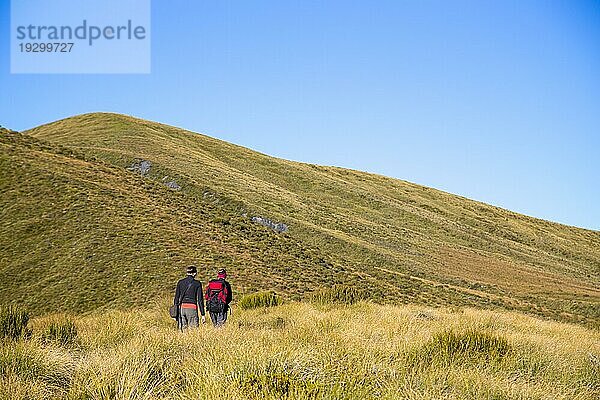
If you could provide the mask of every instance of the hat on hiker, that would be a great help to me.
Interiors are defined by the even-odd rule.
[[[187,267],[186,271],[188,275],[193,275],[197,273],[197,269],[196,266],[192,265]]]
[[[223,268],[219,270],[217,274],[218,278],[226,278],[227,274],[225,268],[224,270]]]

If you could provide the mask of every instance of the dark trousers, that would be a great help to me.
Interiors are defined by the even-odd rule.
[[[211,312],[209,312],[210,316],[212,322],[215,327],[219,327],[224,325],[227,319],[227,310],[224,311],[219,313]]]

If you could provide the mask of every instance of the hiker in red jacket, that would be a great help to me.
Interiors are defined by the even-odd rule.
[[[177,284],[174,300],[174,305],[179,306],[178,319],[177,317],[179,330],[189,327],[193,327],[197,328],[199,325],[199,318],[198,311],[200,311],[202,323],[205,323],[205,314],[204,303],[202,295],[202,286],[200,282],[194,279],[197,274],[197,269],[194,265],[187,267],[187,274],[186,278],[181,279]]]
[[[221,327],[227,321],[227,315],[232,298],[232,292],[230,284],[226,280],[227,274],[225,269],[220,269],[217,275],[217,279],[212,280],[208,283],[205,296],[207,308],[209,312],[212,322],[215,327]]]

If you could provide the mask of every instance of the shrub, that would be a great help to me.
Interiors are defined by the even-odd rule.
[[[73,345],[77,339],[77,329],[75,324],[71,319],[62,318],[51,322],[46,328],[42,335],[42,338],[45,343],[56,343],[63,346]]]
[[[244,310],[262,307],[269,307],[281,305],[283,301],[280,296],[275,293],[276,292],[268,291],[266,292],[260,292],[243,296],[238,303],[239,307]]]
[[[29,314],[25,311],[13,306],[0,306],[0,338],[9,338],[15,340],[21,337],[26,337],[31,334],[31,330],[27,328],[27,326],[29,319]]]
[[[341,285],[334,285],[332,288],[323,290],[312,294],[310,301],[313,303],[325,305],[326,304],[342,304],[351,305],[367,298],[364,293],[355,288]]]

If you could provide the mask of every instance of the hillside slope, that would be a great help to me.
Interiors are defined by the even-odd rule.
[[[270,278],[280,282],[279,289],[288,295],[300,297],[313,290],[335,283],[351,284],[369,289],[373,297],[384,301],[434,304],[465,304],[518,309],[557,318],[592,323],[600,321],[600,233],[540,220],[404,181],[341,168],[317,166],[278,159],[202,135],[181,129],[117,114],[95,113],[73,117],[25,131],[23,138],[35,137],[56,146],[65,146],[78,152],[94,166],[75,166],[63,177],[86,173],[82,181],[94,186],[105,185],[107,177],[89,173],[97,165],[110,169],[118,181],[133,181],[119,193],[126,203],[142,187],[151,187],[143,195],[158,198],[152,211],[126,208],[107,200],[114,212],[106,217],[107,231],[113,232],[117,223],[122,232],[138,235],[133,225],[151,213],[156,219],[144,225],[153,237],[169,241],[173,253],[186,254],[177,260],[168,257],[168,251],[147,262],[144,267],[150,275],[175,277],[173,266],[193,260],[211,263],[217,260],[224,265],[239,269],[236,278],[244,286],[267,288]],[[27,207],[44,205],[49,213],[56,208],[48,203],[48,197],[39,197],[31,206],[17,200],[23,197],[10,183],[21,179],[22,170],[11,166],[16,160],[12,151],[3,151],[2,178],[3,204],[19,204],[22,213],[32,212]],[[213,246],[214,255],[195,243],[207,241],[206,232],[228,230],[240,230],[227,248],[234,253],[250,254],[261,259],[260,270],[240,257],[220,257],[224,250]],[[247,228],[265,240],[294,243],[315,259],[303,266],[298,264],[294,254],[282,255],[268,244],[257,247],[253,237],[246,235]],[[13,234],[13,217],[2,218],[2,230],[8,237],[19,238],[4,245],[3,255],[37,248],[21,239],[24,233]],[[75,201],[82,209],[73,213],[73,224],[64,230],[78,236],[81,231],[80,215],[94,215],[97,206]],[[254,215],[289,225],[289,232],[278,235],[252,222]],[[224,215],[209,227],[192,216],[209,205]],[[142,159],[152,162],[149,172],[142,178],[126,169]],[[54,165],[40,159],[36,168],[54,177]],[[138,245],[125,253],[134,258],[146,256],[147,248]],[[155,230],[155,222],[176,219],[170,231]],[[17,271],[16,261],[2,257],[2,270]],[[123,258],[110,250],[106,260],[119,267]],[[170,215],[169,206],[173,199],[179,201],[175,215],[181,215],[181,222]],[[146,289],[152,294],[168,292],[166,285]],[[176,191],[165,189],[164,182],[175,182],[182,190]],[[97,248],[110,248],[112,241],[98,240]],[[43,236],[30,227],[27,234],[38,239]],[[37,185],[47,184],[45,180],[31,185],[30,191],[38,193]],[[73,259],[60,264],[70,268],[77,264]],[[34,157],[30,151],[23,150],[21,157]],[[13,177],[5,180],[5,169],[12,171]],[[94,267],[102,263],[92,257],[89,262]],[[86,194],[92,189],[84,187],[78,195]],[[71,204],[74,199],[64,198],[65,204]],[[175,231],[179,240],[170,240]],[[56,196],[51,185],[47,190]],[[66,162],[56,161],[61,168]]]
[[[264,285],[267,278],[275,290],[300,298],[309,282],[317,288],[332,280],[346,281],[343,271],[336,271],[315,251],[307,248],[285,235],[278,235],[232,212],[233,205],[225,206],[186,195],[128,171],[84,156],[66,148],[47,144],[17,133],[0,134],[0,302],[18,304],[37,314],[52,311],[84,311],[138,306],[145,307],[163,299],[164,295],[171,292],[188,264],[198,263],[202,280],[213,276],[218,266],[231,266],[238,290],[256,290]]]

